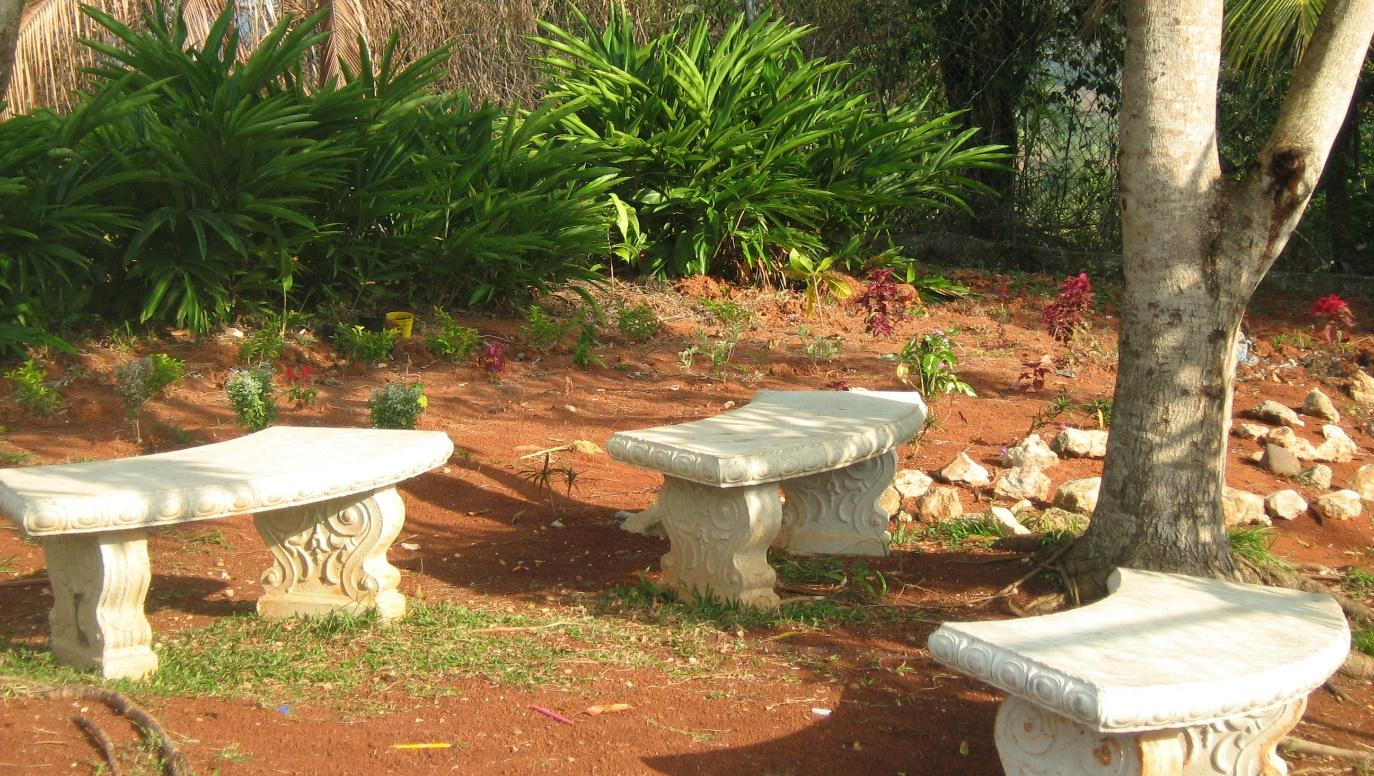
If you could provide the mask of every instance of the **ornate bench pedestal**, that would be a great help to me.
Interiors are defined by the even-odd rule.
[[[98,668],[103,678],[138,677],[155,671],[159,660],[151,648],[152,632],[143,607],[151,576],[145,530],[134,529],[104,533],[45,537],[43,541],[47,570],[55,601],[49,613],[51,647],[56,661],[81,668]]]
[[[1111,580],[1112,595],[1088,607],[1022,620],[943,624],[928,640],[934,659],[1006,691],[1009,695],[997,714],[995,742],[1008,776],[1283,776],[1288,768],[1275,751],[1279,741],[1301,718],[1308,694],[1340,667],[1349,649],[1349,630],[1340,607],[1329,595],[1118,568]]]
[[[771,543],[799,552],[884,556],[888,552],[888,514],[877,504],[884,490],[891,485],[896,465],[895,447],[910,438],[922,425],[926,410],[918,394],[908,392],[760,391],[748,405],[711,418],[681,424],[613,434],[606,448],[613,458],[662,473],[665,481],[654,506],[628,519],[622,527],[640,533],[667,532],[671,548],[662,560],[664,584],[688,597],[705,594],[764,608],[776,608],[775,575],[765,556]]]

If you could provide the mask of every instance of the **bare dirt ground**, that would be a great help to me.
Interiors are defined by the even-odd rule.
[[[558,452],[552,462],[561,474],[542,488],[536,451],[586,439],[603,446],[612,432],[711,416],[763,389],[820,389],[834,384],[898,390],[892,366],[878,357],[935,328],[955,333],[960,374],[979,394],[935,399],[935,426],[900,450],[900,467],[935,470],[962,451],[993,469],[1001,447],[1020,441],[1062,391],[1077,405],[1112,396],[1116,323],[1109,303],[1072,357],[1039,323],[1045,287],[935,305],[882,340],[866,335],[860,310],[833,301],[807,317],[799,294],[741,291],[699,281],[670,292],[621,287],[621,296],[655,306],[665,328],[642,345],[607,337],[597,351],[605,366],[575,367],[565,346],[543,354],[521,348],[517,320],[459,315],[460,321],[508,342],[508,365],[500,373],[434,359],[410,342],[383,368],[344,364],[326,344],[292,347],[282,363],[315,366],[319,396],[311,406],[283,409],[277,424],[362,426],[370,389],[403,377],[422,380],[431,402],[418,427],[448,432],[459,450],[448,465],[404,484],[407,526],[390,559],[403,571],[402,593],[426,606],[449,602],[487,612],[543,618],[523,632],[551,649],[535,682],[445,668],[423,682],[381,671],[342,688],[275,683],[266,693],[247,678],[223,675],[202,691],[171,694],[131,684],[124,689],[160,720],[200,774],[341,773],[994,774],[1000,772],[991,736],[999,693],[934,664],[923,644],[940,620],[1011,617],[1007,599],[988,597],[1027,571],[1023,557],[973,541],[959,545],[907,531],[888,557],[866,561],[887,592],[844,605],[868,615],[815,625],[796,619],[740,626],[693,622],[689,649],[673,627],[653,627],[664,602],[630,595],[655,579],[666,541],[621,532],[615,514],[648,507],[660,478],[593,453]],[[120,457],[240,436],[224,397],[224,376],[237,362],[238,340],[227,336],[198,343],[167,334],[160,339],[86,345],[78,356],[50,358],[50,376],[65,379],[63,412],[39,420],[0,400],[0,450],[25,465]],[[154,532],[149,617],[159,640],[192,639],[229,615],[251,613],[269,557],[247,517]],[[1311,387],[1322,385],[1346,415],[1340,424],[1362,449],[1353,463],[1332,464],[1337,488],[1369,459],[1374,443],[1338,389],[1360,346],[1336,355],[1312,340],[1306,300],[1260,299],[1247,323],[1261,361],[1242,370],[1235,403],[1238,412],[1269,398],[1297,408]],[[137,772],[155,772],[131,725],[90,702],[34,697],[31,684],[11,678],[0,686],[0,773],[103,773],[100,756],[69,718],[83,712],[103,727]],[[37,659],[10,657],[44,645],[48,602],[41,549],[0,524],[0,667]],[[1310,513],[1274,527],[1274,553],[1292,562],[1374,572],[1374,530],[1369,517],[1321,523]],[[1374,752],[1374,690],[1346,679],[1340,697],[1318,689],[1296,736]],[[113,390],[115,367],[152,351],[185,359],[189,376],[145,411],[139,444]],[[731,299],[755,314],[724,375],[680,365],[679,352],[717,336],[722,327],[696,299]],[[1317,491],[1267,474],[1248,459],[1256,443],[1232,437],[1228,484],[1261,494],[1292,486],[1311,500]],[[1022,363],[1052,353],[1060,369],[1040,391],[1020,388]],[[1047,471],[1055,483],[1100,474],[1101,462],[1076,458]],[[1321,758],[1289,758],[1296,773],[1359,774],[1349,765]],[[1077,408],[1051,419],[1038,431],[1049,438],[1060,424],[1095,427],[1090,413]],[[397,632],[378,626],[358,631],[359,644],[381,646]],[[821,335],[841,338],[833,359],[805,349]],[[988,494],[963,491],[965,511],[985,510]],[[1049,588],[1036,580],[1012,599],[1022,604]],[[394,743],[452,743],[444,749],[396,749]],[[627,703],[628,709],[592,716],[586,708]],[[596,638],[621,639],[608,658]],[[564,715],[570,726],[543,715],[533,705]],[[987,278],[959,278],[986,291]],[[1313,422],[1299,434],[1319,442]],[[816,591],[796,584],[783,597]]]

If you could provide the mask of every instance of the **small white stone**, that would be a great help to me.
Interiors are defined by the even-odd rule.
[[[1364,501],[1374,502],[1374,464],[1368,464],[1359,468],[1354,475],[1352,482],[1352,489],[1356,491]]]
[[[1240,422],[1231,428],[1231,434],[1242,439],[1264,439],[1270,430],[1268,427],[1257,424],[1245,422]]]
[[[1223,489],[1222,510],[1226,526],[1231,527],[1240,525],[1257,524],[1267,525],[1271,522],[1265,511],[1265,502],[1263,498],[1255,494],[1228,487]]]
[[[1042,470],[1056,465],[1059,461],[1059,457],[1043,442],[1038,434],[1031,434],[1017,444],[1004,450],[1000,458],[1001,465],[1008,468],[1027,467],[1035,467]]]
[[[1347,388],[1349,396],[1356,402],[1363,405],[1374,405],[1374,379],[1362,370],[1356,370],[1351,383]]]
[[[1101,477],[1093,477],[1062,483],[1054,497],[1054,505],[1064,510],[1086,514],[1090,514],[1094,511],[1098,501],[1101,482]]]
[[[902,498],[899,492],[895,487],[889,486],[882,493],[879,498],[879,507],[886,512],[887,515],[892,516],[900,512],[902,502]]]
[[[926,493],[933,483],[933,479],[917,469],[900,470],[895,475],[893,485],[903,499],[912,498],[918,498]]]
[[[1358,493],[1353,490],[1345,489],[1321,495],[1312,505],[1315,512],[1325,519],[1346,521],[1359,516],[1362,511],[1362,502]]]
[[[409,551],[417,551],[420,549],[420,545],[418,543],[408,542],[400,542],[399,545],[401,549]]]
[[[935,476],[942,481],[951,484],[963,484],[975,487],[985,486],[990,483],[990,475],[987,469],[976,462],[965,453],[959,453],[951,462],[937,472]]]
[[[1338,423],[1340,419],[1340,414],[1331,399],[1318,388],[1313,388],[1304,401],[1303,412],[1308,415],[1333,423]]]
[[[1066,457],[1091,458],[1101,458],[1105,456],[1109,433],[1104,430],[1090,430],[1071,428],[1066,428],[1059,433],[1054,440],[1052,446],[1055,451]]]
[[[1026,499],[1023,499],[1009,506],[1009,509],[1014,515],[1029,509],[1034,509],[1034,504],[1030,501]]]
[[[1051,481],[1037,466],[1023,466],[1008,470],[998,478],[994,490],[996,495],[1010,500],[1031,499],[1043,501],[1048,497]]]
[[[1318,464],[1303,470],[1298,475],[1298,479],[1307,481],[1314,487],[1323,490],[1328,490],[1331,486],[1333,474],[1331,468],[1323,464]]]
[[[1267,422],[1290,426],[1301,427],[1305,425],[1294,410],[1275,401],[1267,400],[1247,413],[1250,417]]]
[[[918,513],[924,520],[939,522],[959,517],[964,513],[957,489],[946,487],[934,487],[918,499],[917,504]]]
[[[1316,460],[1342,463],[1350,461],[1359,448],[1339,426],[1332,424],[1327,424],[1322,426],[1322,431],[1325,441],[1316,448],[1315,454]]]
[[[1278,446],[1287,450],[1300,460],[1317,460],[1319,451],[1307,440],[1297,436],[1293,429],[1285,427],[1280,427],[1270,430],[1265,439],[1266,443]]]
[[[1273,493],[1266,497],[1264,501],[1265,512],[1271,517],[1286,520],[1291,520],[1307,511],[1308,504],[1297,491],[1290,489],[1284,489]]]
[[[989,518],[997,524],[1003,536],[1029,534],[1030,530],[1020,523],[1011,510],[1001,506],[992,506],[989,511]]]

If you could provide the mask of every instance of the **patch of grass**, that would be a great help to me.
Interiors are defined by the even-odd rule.
[[[965,518],[936,522],[923,529],[921,533],[922,538],[942,541],[951,549],[957,549],[967,541],[978,543],[990,543],[1001,536],[1000,529],[996,522],[982,516],[973,516]]]
[[[214,759],[229,763],[240,763],[248,761],[252,756],[244,752],[237,743],[231,743],[217,750]]]
[[[737,303],[729,300],[716,301],[702,298],[701,303],[702,308],[726,326],[741,325],[750,321],[754,318],[754,314]]]
[[[890,545],[894,547],[909,545],[920,539],[923,534],[924,530],[920,525],[914,522],[899,522],[892,533]]]
[[[1374,656],[1374,626],[1361,632],[1353,634],[1352,639],[1352,644],[1353,648],[1367,655]]]
[[[1359,597],[1369,597],[1374,594],[1374,574],[1353,567],[1345,573],[1342,586],[1347,593]]]
[[[769,555],[769,561],[776,571],[780,582],[792,585],[820,585],[836,589],[831,595],[839,598],[870,602],[880,600],[887,592],[886,580],[881,572],[870,568],[862,558],[831,556],[793,555],[784,551],[771,551]]]
[[[1268,527],[1264,526],[1239,526],[1228,531],[1232,553],[1236,556],[1244,559],[1258,567],[1287,571],[1292,570],[1292,566],[1272,553],[1271,548],[1274,539]]]
[[[33,457],[33,453],[21,450],[12,452],[0,450],[0,464],[9,465],[19,465]]]
[[[18,558],[17,554],[0,557],[0,574],[13,575],[19,573]]]

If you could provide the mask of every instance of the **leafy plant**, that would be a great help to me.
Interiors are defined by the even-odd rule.
[[[1060,342],[1069,342],[1076,332],[1089,325],[1087,315],[1091,311],[1093,302],[1093,292],[1091,283],[1086,273],[1081,273],[1077,276],[1066,278],[1060,288],[1054,301],[1047,305],[1042,312],[1042,319],[1051,335]]]
[[[288,383],[286,394],[287,398],[297,408],[312,404],[318,396],[318,390],[311,386],[314,368],[307,364],[296,367],[285,366],[282,373],[284,378]]]
[[[701,307],[712,315],[719,321],[727,326],[742,324],[749,322],[754,318],[754,314],[737,303],[730,300],[722,300],[700,299]]]
[[[397,335],[397,330],[389,329],[373,332],[360,325],[340,325],[336,331],[334,339],[334,346],[350,360],[363,363],[373,364],[387,360],[391,355]]]
[[[1022,390],[1039,390],[1043,388],[1049,375],[1055,371],[1055,365],[1052,356],[1047,354],[1034,361],[1023,361],[1023,369],[1018,378]]]
[[[274,327],[263,327],[255,331],[245,339],[240,346],[239,353],[240,361],[246,365],[254,365],[273,362],[277,360],[285,350],[286,343],[281,331]]]
[[[1266,526],[1238,526],[1227,531],[1233,554],[1246,560],[1258,567],[1282,570],[1292,570],[1291,565],[1274,555],[1270,549],[1273,543],[1273,536]]]
[[[594,364],[604,366],[604,362],[594,349],[599,345],[597,338],[597,322],[594,314],[587,312],[584,316],[576,341],[571,352],[571,359],[574,364],[580,367],[585,368]]]
[[[958,379],[955,369],[957,359],[953,352],[954,342],[944,331],[938,329],[919,338],[908,341],[898,353],[883,355],[881,359],[896,363],[897,379],[906,384],[912,384],[913,376],[916,388],[925,396],[932,399],[941,394],[957,392],[970,396],[976,395],[970,385]]]
[[[554,321],[539,304],[530,304],[526,310],[525,321],[521,328],[521,338],[525,345],[541,353],[550,351],[558,344],[573,324],[565,321]]]
[[[1324,320],[1323,335],[1327,343],[1339,342],[1342,338],[1344,331],[1352,328],[1355,324],[1355,318],[1348,305],[1339,295],[1332,294],[1316,299],[1313,304],[1312,314],[1319,319]]]
[[[891,268],[881,268],[870,271],[864,291],[856,298],[856,303],[864,309],[867,331],[874,336],[890,336],[894,331],[896,324],[910,318],[909,308],[918,302],[918,297],[911,287],[897,282]]]
[[[477,360],[478,365],[489,372],[499,372],[503,370],[506,364],[504,344],[499,341],[489,340],[483,346],[478,355]]]
[[[161,394],[168,387],[182,378],[185,371],[185,365],[183,361],[162,353],[157,353],[130,362],[117,368],[115,391],[125,405],[126,415],[130,418],[134,418],[143,404],[150,399]]]
[[[266,428],[276,416],[278,411],[273,384],[274,370],[269,366],[250,368],[237,368],[231,369],[226,381],[226,391],[230,404],[240,425],[252,432]]]
[[[806,327],[801,327],[798,332],[798,336],[802,339],[802,351],[812,362],[827,361],[832,361],[839,356],[843,342],[843,338],[837,335],[828,337],[819,335],[813,336]]]
[[[46,375],[43,369],[32,359],[28,359],[21,365],[4,373],[4,377],[11,381],[13,385],[12,399],[23,410],[35,415],[45,416],[53,414],[61,405],[61,397],[57,389],[48,386],[45,382]]]
[[[642,342],[652,338],[658,331],[661,324],[653,309],[646,305],[637,305],[629,308],[623,305],[617,307],[615,320],[616,326],[622,337],[632,342]]]
[[[787,262],[782,271],[784,276],[789,280],[802,282],[804,287],[805,313],[807,317],[811,316],[823,296],[831,296],[838,300],[848,299],[853,293],[853,289],[848,280],[831,269],[835,261],[834,256],[817,261],[794,248],[788,251]]]
[[[381,389],[374,389],[366,406],[370,409],[372,427],[384,429],[413,429],[428,404],[428,399],[419,380],[412,383],[402,381],[389,383]]]
[[[1099,429],[1107,429],[1112,425],[1113,403],[1111,398],[1096,398],[1083,405],[1084,409],[1094,416]]]
[[[1350,568],[1345,572],[1342,587],[1352,595],[1360,597],[1368,597],[1374,594],[1374,575],[1359,568]]]
[[[481,334],[475,329],[458,324],[446,311],[439,307],[434,307],[434,313],[439,330],[426,338],[426,347],[432,353],[439,356],[459,360],[468,358],[478,348]]]

